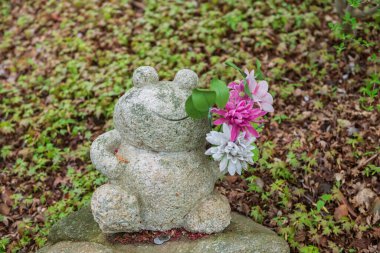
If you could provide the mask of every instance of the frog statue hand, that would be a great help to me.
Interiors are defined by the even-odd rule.
[[[193,232],[213,233],[221,231],[229,225],[231,217],[229,204],[226,198],[214,190],[214,185],[220,174],[218,165],[204,154],[206,145],[205,136],[211,130],[207,120],[202,119],[196,120],[187,117],[185,111],[185,102],[192,89],[197,86],[198,78],[193,71],[185,69],[178,72],[173,81],[159,81],[157,72],[151,67],[140,67],[133,73],[133,81],[134,87],[124,94],[117,102],[114,113],[114,123],[115,129],[100,136],[94,141],[91,147],[91,159],[96,169],[108,177],[109,182],[96,190],[91,201],[91,208],[95,219],[104,233],[133,232],[144,230],[157,230],[161,231],[181,227]]]

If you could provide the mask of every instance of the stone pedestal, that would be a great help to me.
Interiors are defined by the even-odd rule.
[[[50,233],[47,246],[39,250],[38,253],[289,253],[289,248],[286,242],[272,231],[254,222],[248,218],[236,213],[232,213],[231,224],[222,232],[210,235],[204,238],[196,240],[183,239],[176,241],[170,241],[161,245],[149,244],[130,244],[126,245],[109,243],[92,216],[90,208],[87,206],[63,219],[53,226]]]

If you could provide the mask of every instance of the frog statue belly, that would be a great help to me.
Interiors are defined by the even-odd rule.
[[[164,81],[159,81],[156,71],[150,67],[140,67],[133,73],[133,81],[134,87],[121,97],[116,105],[114,113],[114,129],[98,137],[91,146],[91,159],[97,169],[109,178],[109,182],[96,190],[91,201],[91,208],[95,219],[104,233],[133,232],[144,230],[157,230],[161,231],[181,227],[193,232],[213,233],[221,231],[230,224],[230,208],[226,198],[214,190],[214,185],[220,174],[216,163],[204,155],[205,147],[205,136],[210,130],[207,120],[195,120],[186,116],[185,109],[185,102],[191,91],[198,84],[198,76],[190,70],[180,70],[172,82]]]

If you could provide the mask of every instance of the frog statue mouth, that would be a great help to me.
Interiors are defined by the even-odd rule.
[[[166,120],[169,121],[181,121],[185,120],[190,116],[187,116],[187,115],[180,118],[173,118],[167,117],[157,112],[154,112],[154,114],[161,118]]]

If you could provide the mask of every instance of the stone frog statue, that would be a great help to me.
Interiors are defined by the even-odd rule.
[[[133,75],[133,80],[134,87],[124,94],[118,101],[115,108],[113,117],[115,129],[101,135],[93,142],[90,153],[92,162],[99,171],[109,178],[109,182],[96,190],[91,201],[91,207],[94,218],[104,233],[133,232],[144,230],[162,231],[182,227],[191,232],[213,233],[221,231],[229,225],[231,217],[231,212],[229,204],[226,198],[214,190],[214,185],[220,174],[218,165],[204,154],[206,142],[205,137],[211,129],[207,120],[195,120],[187,117],[185,110],[185,102],[191,91],[198,83],[198,77],[193,71],[186,69],[180,70],[176,75],[173,81],[160,81],[157,73],[154,68],[145,66],[137,68]]]

